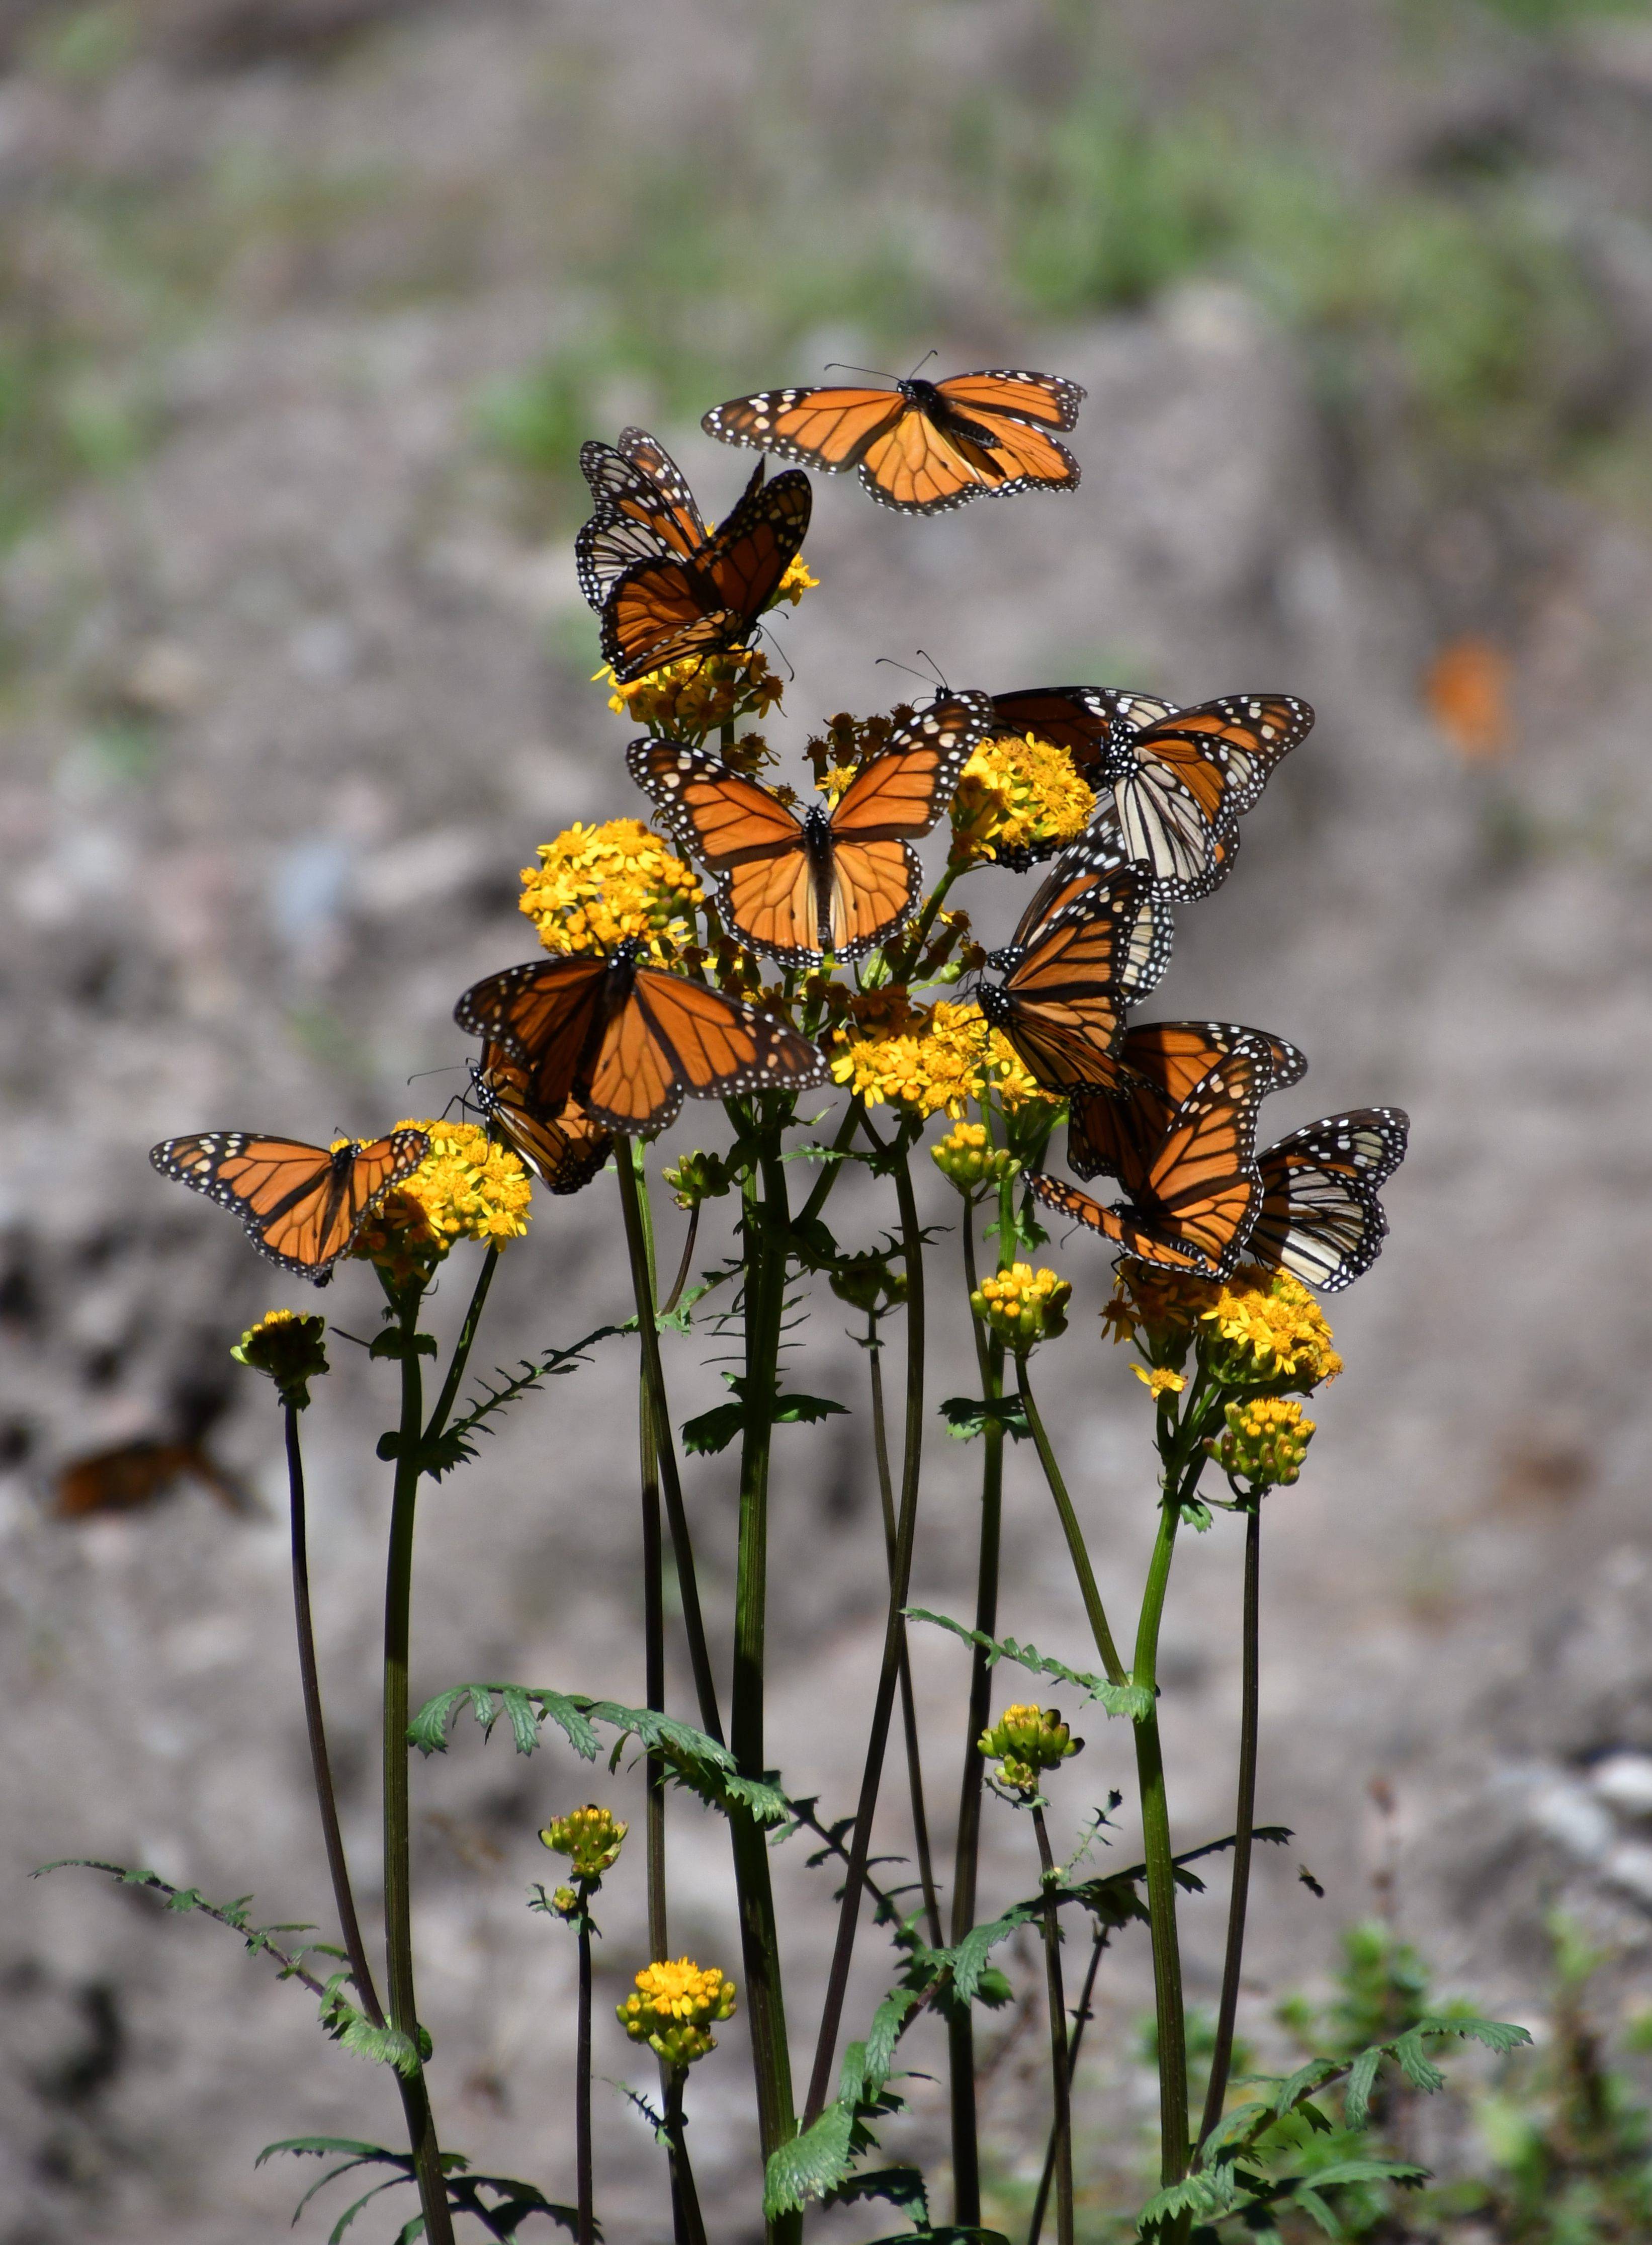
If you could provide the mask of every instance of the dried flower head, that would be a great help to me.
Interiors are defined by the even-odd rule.
[[[417,1170],[389,1193],[363,1226],[352,1251],[374,1262],[392,1283],[400,1285],[415,1277],[427,1277],[457,1240],[466,1238],[501,1247],[526,1231],[531,1197],[531,1174],[513,1152],[492,1141],[484,1129],[465,1122],[438,1119],[398,1124],[426,1132],[431,1149]]]
[[[1023,861],[1082,834],[1094,808],[1094,794],[1078,774],[1067,752],[1033,736],[1000,735],[980,743],[965,764],[951,807],[954,859],[967,863],[1008,858]]]
[[[242,1334],[240,1340],[230,1352],[234,1360],[273,1379],[283,1403],[300,1411],[308,1407],[310,1380],[325,1374],[329,1369],[325,1347],[326,1319],[321,1314],[279,1309],[271,1311]]]
[[[1226,1431],[1212,1447],[1219,1463],[1230,1476],[1245,1481],[1256,1489],[1293,1484],[1297,1479],[1317,1424],[1304,1416],[1300,1401],[1275,1395],[1262,1395],[1229,1402],[1224,1408]]]
[[[615,1819],[607,1808],[589,1803],[542,1828],[538,1836],[546,1848],[569,1859],[576,1878],[591,1887],[617,1862],[629,1826]]]
[[[609,706],[657,734],[701,742],[710,732],[748,715],[762,717],[782,699],[783,682],[772,672],[762,650],[748,647],[724,653],[694,656],[667,665],[625,685],[615,681],[611,669],[596,674],[613,686]],[[796,580],[789,591],[783,579],[779,597],[798,598],[806,586]]]
[[[1073,1738],[1056,1709],[1014,1703],[1005,1709],[997,1724],[980,1736],[977,1748],[985,1759],[999,1762],[996,1777],[1007,1788],[1029,1794],[1037,1792],[1040,1773],[1060,1767],[1062,1761],[1080,1751],[1085,1741]]]
[[[1072,1295],[1072,1285],[1046,1266],[1035,1270],[1026,1263],[1019,1262],[984,1280],[970,1299],[975,1314],[1019,1355],[1025,1355],[1041,1340],[1059,1337],[1066,1327],[1066,1306]]]
[[[735,1987],[717,1967],[701,1968],[687,1957],[651,1964],[635,1975],[635,1991],[617,2007],[617,2016],[632,2040],[647,2043],[670,2068],[687,2068],[716,2046],[708,2028],[732,2017],[735,2005]]]
[[[538,865],[523,870],[519,908],[533,920],[545,947],[558,954],[610,951],[626,937],[645,939],[655,961],[667,962],[694,938],[692,914],[703,900],[703,891],[691,866],[638,819],[620,818],[592,826],[578,824],[538,849]]]
[[[893,1268],[889,1255],[869,1251],[844,1258],[829,1277],[832,1292],[856,1309],[884,1314],[904,1303],[909,1290],[905,1272]]]

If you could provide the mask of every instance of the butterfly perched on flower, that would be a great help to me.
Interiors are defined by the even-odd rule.
[[[705,541],[687,553],[670,548],[633,560],[609,581],[601,608],[601,654],[624,684],[671,662],[745,646],[802,546],[809,520],[813,493],[807,477],[794,469],[765,482],[756,477],[730,514]],[[605,566],[605,558],[592,552],[591,568]],[[674,537],[681,527],[680,518],[671,514]]]
[[[1266,1267],[1281,1267],[1322,1292],[1339,1291],[1364,1273],[1377,1258],[1388,1227],[1378,1191],[1403,1160],[1408,1139],[1408,1118],[1401,1109],[1386,1108],[1355,1110],[1305,1125],[1257,1155],[1263,1197],[1246,1250],[1246,1258]]]
[[[1027,1180],[1040,1202],[1095,1231],[1142,1262],[1206,1278],[1225,1278],[1240,1259],[1261,1204],[1263,1188],[1254,1151],[1258,1105],[1272,1084],[1273,1056],[1267,1041],[1240,1040],[1169,1110],[1165,1129],[1141,1143],[1121,1136],[1117,1150],[1117,1175],[1126,1198],[1108,1207],[1066,1180],[1035,1172]]]
[[[991,964],[1005,974],[1002,984],[982,983],[978,994],[982,1014],[1003,1031],[1041,1086],[1063,1095],[1109,1088],[1123,1080],[1116,1050],[1127,1007],[1154,987],[1168,964],[1174,934],[1169,908],[1157,895],[1144,867],[1121,865],[1075,905],[1043,923],[1025,944],[1013,943],[992,955]]]
[[[593,1121],[572,1095],[557,1113],[541,1110],[531,1098],[528,1075],[498,1042],[485,1043],[480,1062],[471,1064],[473,1099],[496,1136],[506,1143],[554,1195],[567,1195],[579,1191],[599,1172],[612,1151],[613,1135]]]
[[[579,588],[591,607],[600,611],[617,577],[639,560],[665,557],[691,558],[707,545],[711,534],[686,478],[660,441],[640,427],[627,426],[613,447],[592,439],[580,447],[580,466],[594,500],[594,512],[578,533],[574,546]],[[761,463],[748,492],[762,480]]]
[[[786,388],[737,398],[708,411],[701,424],[713,437],[769,452],[826,474],[857,469],[862,485],[877,503],[907,513],[929,514],[948,510],[983,494],[1005,495],[1035,489],[1070,490],[1080,483],[1080,466],[1053,432],[1072,431],[1085,393],[1079,384],[1028,370],[989,370],[932,383],[913,376],[887,387]]]
[[[272,1260],[319,1285],[327,1282],[338,1258],[349,1251],[365,1221],[389,1191],[416,1170],[430,1151],[430,1140],[423,1131],[403,1128],[370,1143],[343,1139],[328,1149],[287,1138],[239,1131],[210,1132],[170,1139],[152,1149],[151,1162],[160,1173],[206,1195],[239,1216],[254,1245]]]
[[[627,760],[633,778],[650,794],[669,832],[718,878],[718,912],[748,944],[788,967],[806,966],[829,951],[843,960],[858,960],[886,940],[908,918],[917,900],[923,869],[911,842],[930,831],[950,802],[960,773],[990,720],[988,700],[980,694],[944,694],[893,729],[886,745],[862,763],[830,811],[812,804],[800,817],[777,794],[700,749],[674,741],[641,739],[633,743]]]
[[[473,985],[454,1008],[459,1026],[502,1047],[525,1074],[525,1096],[540,1114],[559,1116],[572,1096],[595,1124],[626,1133],[655,1132],[673,1121],[686,1095],[708,1098],[766,1090],[797,1090],[828,1081],[827,1066],[816,1046],[749,1004],[679,974],[643,964],[645,946],[628,938],[611,952],[552,957],[512,967]]]
[[[1098,796],[1097,811],[1086,840],[1073,846],[1074,861],[1087,849],[1109,864],[1133,859],[1147,864],[1166,895],[1191,899],[1209,893],[1226,877],[1237,845],[1237,820],[1257,801],[1273,769],[1310,730],[1315,713],[1298,697],[1279,695],[1233,695],[1183,709],[1121,689],[1069,687],[1027,689],[993,698],[998,718],[1006,730],[1032,734],[1066,749]]]
[[[1119,1042],[1118,1055],[1129,1077],[1121,1091],[1074,1095],[1069,1109],[1067,1164],[1082,1179],[1104,1174],[1121,1178],[1141,1172],[1168,1131],[1175,1109],[1199,1082],[1230,1054],[1244,1046],[1266,1048],[1270,1067],[1269,1089],[1293,1086],[1306,1073],[1307,1056],[1283,1039],[1238,1025],[1194,1021],[1159,1021],[1131,1025]]]

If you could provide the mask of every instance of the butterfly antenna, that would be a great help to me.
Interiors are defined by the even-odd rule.
[[[899,378],[882,370],[874,370],[849,364],[845,363],[828,362],[822,371],[852,371],[868,375],[878,379],[896,383]]]
[[[404,1080],[409,1088],[415,1082],[427,1077],[453,1072],[457,1068],[466,1065],[462,1063],[452,1063],[429,1070],[416,1072]]]
[[[950,687],[945,675],[931,655],[925,650],[917,648],[915,651],[923,661],[928,665],[941,691],[950,693]]]
[[[938,354],[933,346],[917,363],[907,378],[909,380],[914,378],[925,363]]]

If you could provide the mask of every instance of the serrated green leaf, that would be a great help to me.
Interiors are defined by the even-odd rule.
[[[990,1666],[1005,1658],[1032,1672],[1062,1680],[1084,1692],[1087,1699],[1101,1705],[1106,1713],[1139,1721],[1153,1712],[1154,1694],[1147,1687],[1132,1684],[1116,1685],[1092,1673],[1075,1671],[1056,1658],[1041,1653],[1032,1644],[1019,1644],[1012,1638],[999,1639],[949,1618],[924,1609],[904,1608],[905,1618],[930,1623],[988,1652]]]
[[[1340,2238],[1344,2234],[1331,2210],[1317,2189],[1304,2182],[1292,2194],[1291,2201],[1314,2221],[1324,2235],[1332,2238]]]
[[[877,2009],[865,2042],[865,2079],[873,2089],[881,2088],[888,2078],[902,2026],[920,1997],[918,1991],[901,1988],[885,1997]]]
[[[853,2106],[834,2102],[808,2131],[777,2148],[767,2162],[763,2212],[769,2218],[802,2210],[811,2198],[823,2197],[843,2180],[848,2167],[854,2116]]]
[[[927,2193],[924,2177],[918,2169],[908,2167],[885,2168],[846,2177],[843,2182],[824,2195],[822,2203],[826,2206],[837,2206],[866,2200],[879,2200],[906,2212],[916,2208],[923,2231],[929,2232]]]
[[[1445,2075],[1426,2056],[1423,2047],[1420,2031],[1414,2028],[1395,2040],[1389,2047],[1391,2055],[1412,2086],[1425,2093],[1433,2094],[1445,2086]]]
[[[421,1332],[407,1334],[397,1326],[380,1333],[370,1344],[369,1353],[370,1359],[397,1360],[410,1355],[436,1357],[438,1352],[437,1340],[433,1335]]]
[[[1406,2187],[1415,2187],[1429,2179],[1430,2170],[1412,2163],[1372,2158],[1353,2158],[1332,2163],[1303,2178],[1303,2182],[1320,2190],[1363,2182],[1391,2181]]]
[[[267,2143],[255,2156],[254,2169],[278,2153],[321,2156],[336,2153],[349,2153],[356,2163],[365,2160],[394,2161],[398,2156],[405,2160],[407,2155],[390,2153],[385,2147],[359,2140],[318,2136],[305,2136]]]
[[[1344,2091],[1344,2114],[1346,2126],[1354,2130],[1363,2130],[1369,2120],[1371,2097],[1383,2053],[1381,2046],[1363,2050],[1351,2066]]]
[[[682,1423],[680,1431],[682,1448],[690,1455],[715,1455],[730,1446],[740,1435],[745,1424],[746,1414],[743,1405],[735,1402],[721,1404]]]
[[[951,1964],[953,1989],[960,2002],[973,2003],[990,1951],[1022,1925],[1042,1915],[1042,1902],[1019,1904],[996,1920],[972,1929],[958,1946],[950,1951],[938,1952]]]
[[[952,1438],[966,1441],[982,1435],[989,1427],[997,1428],[1017,1441],[1032,1439],[1024,1405],[1018,1395],[996,1400],[951,1396],[937,1406]]]
[[[473,1461],[477,1454],[475,1444],[457,1428],[451,1428],[422,1444],[418,1454],[420,1472],[437,1481],[461,1464]]]
[[[365,2016],[354,2011],[335,2038],[341,2046],[371,2062],[388,2064],[406,2079],[416,2077],[420,2068],[420,2052],[410,2037],[391,2025],[376,2026]]]
[[[798,1393],[783,1393],[775,1399],[773,1424],[816,1423],[830,1415],[850,1415],[848,1407],[831,1400]]]

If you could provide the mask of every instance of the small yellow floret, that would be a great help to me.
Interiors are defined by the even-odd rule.
[[[1284,1272],[1243,1267],[1223,1285],[1215,1302],[1200,1312],[1209,1367],[1215,1377],[1232,1386],[1264,1386],[1308,1394],[1341,1373],[1344,1362],[1332,1346],[1332,1333],[1315,1298],[1301,1282]]]
[[[1272,1394],[1229,1403],[1225,1407],[1226,1431],[1215,1447],[1216,1457],[1226,1472],[1258,1488],[1293,1484],[1297,1479],[1317,1423],[1304,1417],[1300,1402]]]
[[[532,1184],[526,1168],[513,1152],[492,1141],[484,1129],[465,1122],[422,1119],[396,1125],[424,1131],[431,1148],[420,1167],[388,1195],[359,1234],[353,1252],[374,1261],[396,1284],[430,1272],[459,1238],[470,1238],[501,1247],[526,1232]]]
[[[806,591],[817,588],[820,580],[812,574],[799,553],[789,562],[776,590],[771,606],[775,606],[783,600],[796,607]]]
[[[970,1298],[976,1315],[1019,1354],[1025,1354],[1041,1340],[1058,1337],[1066,1327],[1066,1306],[1071,1297],[1072,1285],[1052,1270],[1019,1262],[985,1279]]]
[[[649,2044],[671,2068],[683,2068],[697,2061],[716,2045],[708,2028],[732,2017],[735,2007],[735,1987],[717,1967],[701,1968],[687,1957],[651,1964],[635,1975],[635,1991],[617,2007],[617,2016],[631,2039]]]
[[[1180,1394],[1186,1388],[1187,1382],[1183,1375],[1168,1367],[1150,1367],[1138,1365],[1131,1367],[1136,1377],[1145,1383],[1155,1402],[1165,1394]]]
[[[954,858],[971,863],[1073,839],[1084,831],[1094,809],[1094,794],[1078,774],[1067,752],[1033,736],[1002,735],[980,743],[965,766],[951,806]]]
[[[694,936],[691,916],[705,893],[691,866],[638,819],[621,818],[591,826],[578,824],[538,850],[538,865],[523,870],[519,908],[534,921],[544,946],[556,953],[583,953],[611,950],[626,937],[645,939],[655,961],[667,962]]]

